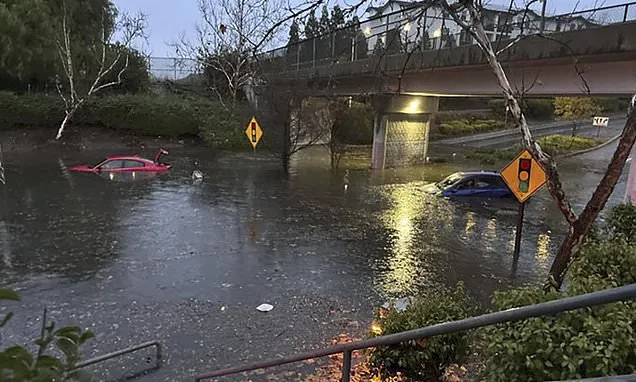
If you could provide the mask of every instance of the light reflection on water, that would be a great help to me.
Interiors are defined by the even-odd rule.
[[[540,267],[546,267],[547,263],[550,256],[550,243],[551,239],[549,233],[545,232],[539,234],[537,241],[537,247],[536,256],[537,262]]]
[[[422,215],[422,198],[412,187],[404,186],[398,186],[387,190],[390,206],[381,219],[389,233],[389,241],[387,249],[391,254],[387,262],[387,271],[380,277],[387,293],[392,294],[412,290],[413,286],[417,284],[418,269],[422,267],[421,260],[412,248],[419,240],[414,240],[415,224],[414,220]],[[427,239],[431,240],[427,244],[435,240],[434,234]]]

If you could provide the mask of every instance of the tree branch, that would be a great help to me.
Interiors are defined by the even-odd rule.
[[[139,14],[135,17],[130,17],[126,14],[122,14],[119,21],[116,25],[123,33],[122,41],[117,47],[117,53],[110,63],[107,63],[109,48],[113,47],[111,40],[115,29],[107,31],[107,9],[102,10],[100,29],[100,34],[95,45],[99,44],[101,48],[99,53],[92,51],[98,56],[94,57],[98,64],[94,79],[90,80],[86,77],[90,76],[90,70],[85,70],[86,73],[80,73],[82,78],[77,77],[74,66],[75,56],[82,57],[79,52],[74,52],[71,40],[71,27],[65,0],[63,6],[61,22],[61,36],[55,40],[58,47],[58,53],[66,79],[69,85],[68,94],[66,96],[58,76],[56,83],[57,90],[65,105],[65,117],[58,131],[56,138],[60,139],[67,124],[75,113],[86,100],[96,93],[106,88],[122,83],[122,76],[128,67],[129,61],[128,52],[131,48],[132,42],[139,37],[144,37],[145,15]],[[116,80],[104,83],[104,79],[120,64],[123,55],[126,55],[124,64],[117,74]],[[78,93],[79,80],[90,85],[82,95]]]

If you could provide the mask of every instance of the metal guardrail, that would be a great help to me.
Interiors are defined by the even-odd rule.
[[[374,56],[405,54],[416,51],[427,51],[475,44],[472,37],[467,33],[448,16],[443,16],[440,11],[430,15],[427,9],[432,9],[426,1],[400,10],[334,29],[325,33],[256,55],[264,73],[297,70],[340,62],[349,62],[367,59]],[[484,26],[493,41],[507,41],[523,35],[530,35],[538,33],[552,33],[580,29],[585,29],[636,21],[636,1],[622,4],[571,12],[542,18],[534,13],[515,10],[509,13],[503,10],[491,11],[492,15],[498,13],[502,15],[485,21]]]
[[[462,331],[497,324],[548,315],[552,315],[571,310],[617,302],[630,299],[636,299],[636,284],[631,284],[626,286],[560,299],[538,304],[510,309],[503,311],[486,314],[457,321],[442,323],[423,328],[373,338],[361,341],[333,346],[328,348],[286,357],[259,362],[248,365],[229,368],[201,374],[194,379],[198,382],[208,379],[277,366],[343,353],[342,382],[349,382],[350,378],[352,355],[353,351],[380,346],[389,346],[403,342]]]

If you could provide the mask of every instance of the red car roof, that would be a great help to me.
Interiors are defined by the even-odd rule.
[[[148,159],[136,156],[109,156],[105,159],[112,160],[134,160],[146,162],[150,163],[154,163],[153,161]]]

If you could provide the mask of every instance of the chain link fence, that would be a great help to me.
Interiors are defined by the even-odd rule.
[[[184,79],[190,76],[200,74],[202,71],[198,62],[194,59],[170,57],[150,57],[149,62],[149,70],[152,79],[159,80],[170,80],[174,81]]]

